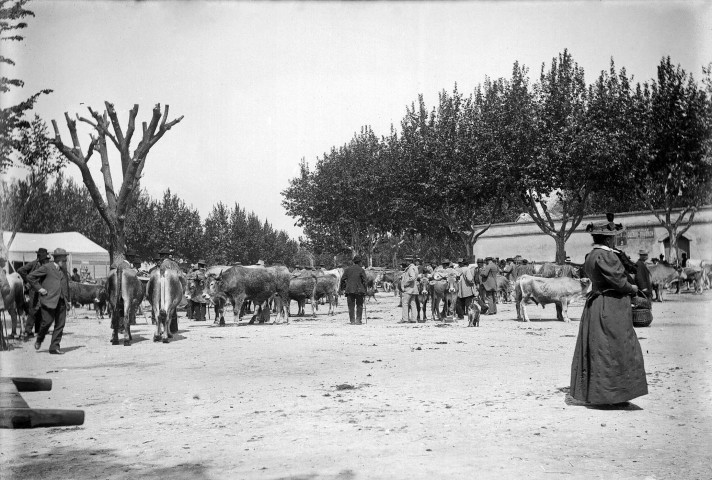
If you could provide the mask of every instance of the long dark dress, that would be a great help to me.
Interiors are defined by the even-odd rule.
[[[609,249],[596,246],[586,259],[584,269],[592,283],[592,289],[583,311],[571,369],[570,395],[575,399],[594,404],[612,404],[624,402],[648,393],[642,350],[632,323],[631,301],[629,294],[633,293],[633,288],[627,280],[624,268],[616,254]]]

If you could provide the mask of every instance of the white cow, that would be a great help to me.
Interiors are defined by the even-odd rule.
[[[556,307],[558,320],[569,322],[567,311],[568,304],[573,297],[585,295],[590,286],[590,280],[586,278],[580,279],[575,279],[568,277],[547,278],[524,275],[517,279],[515,286],[515,302],[518,320],[522,320],[522,314],[525,322],[529,321],[525,304],[530,300],[543,307],[547,304],[554,303]]]

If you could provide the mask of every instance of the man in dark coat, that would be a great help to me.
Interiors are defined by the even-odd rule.
[[[631,295],[637,293],[637,287],[628,282],[625,269],[618,255],[613,250],[617,228],[607,223],[587,226],[586,231],[592,234],[594,243],[593,250],[587,255],[584,267],[585,272],[591,280],[591,292],[587,299],[581,319],[571,370],[570,394],[574,399],[592,404],[620,404],[648,393],[646,376],[641,348],[632,323]]]
[[[198,321],[205,321],[207,309],[206,301],[202,294],[202,291],[196,291],[194,295],[188,301],[187,311],[189,315],[188,318]],[[193,280],[197,278],[199,282],[205,282],[206,264],[205,260],[202,259],[197,262],[197,268],[194,268],[188,276],[188,280]]]
[[[485,260],[487,263],[485,267],[480,271],[480,275],[485,292],[488,304],[488,311],[487,315],[493,315],[497,313],[496,298],[497,283],[496,279],[499,272],[499,269],[495,263],[493,257],[487,257]]]
[[[652,285],[651,274],[647,266],[646,261],[648,257],[648,251],[641,249],[639,252],[639,258],[636,264],[637,269],[636,271],[635,282],[639,291],[643,292],[649,299],[652,294]]]
[[[40,306],[39,293],[29,284],[28,275],[33,271],[37,269],[42,265],[49,262],[48,252],[46,248],[39,248],[37,252],[37,259],[21,267],[17,272],[21,277],[25,284],[30,285],[28,291],[30,299],[29,303],[28,314],[25,327],[25,340],[34,337],[33,330],[39,332],[42,321],[42,315]]]
[[[64,249],[58,248],[53,251],[54,261],[42,265],[28,275],[28,280],[34,289],[39,292],[42,316],[42,324],[35,343],[35,349],[39,350],[50,326],[54,323],[51,344],[49,350],[49,354],[63,354],[60,348],[63,330],[66,318],[66,313],[69,303],[69,275],[66,269],[67,253]]]
[[[341,282],[341,289],[345,292],[349,312],[350,324],[361,325],[362,321],[364,298],[367,291],[367,279],[366,272],[360,264],[362,260],[357,255],[353,260],[353,264],[344,270]],[[353,308],[356,307],[356,316]]]

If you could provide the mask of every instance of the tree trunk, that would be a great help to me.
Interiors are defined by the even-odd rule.
[[[668,262],[678,264],[679,260],[679,253],[676,229],[670,225],[667,229],[670,248],[669,249],[668,257]]]
[[[555,263],[562,265],[565,263],[566,253],[565,249],[565,245],[566,241],[562,234],[555,237],[556,248],[556,252]]]

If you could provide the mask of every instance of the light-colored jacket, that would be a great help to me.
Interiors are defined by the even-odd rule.
[[[404,293],[414,295],[418,294],[417,282],[416,282],[418,275],[418,270],[416,266],[411,263],[403,274],[401,278],[401,288]]]
[[[478,295],[477,286],[475,282],[476,277],[475,270],[477,265],[467,265],[459,268],[460,276],[457,294],[458,298],[466,298],[471,296]]]

